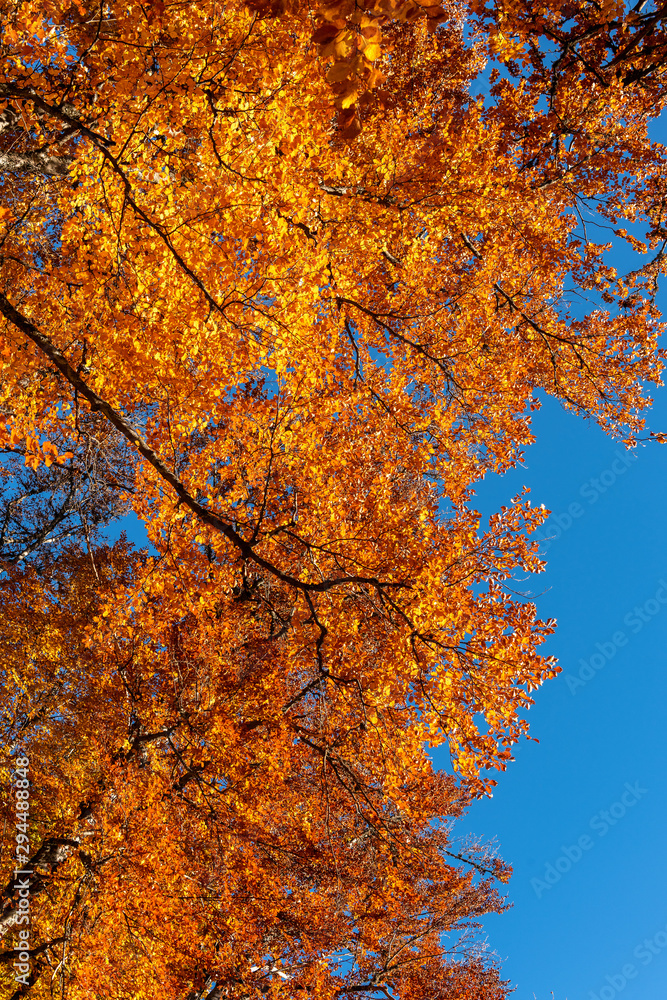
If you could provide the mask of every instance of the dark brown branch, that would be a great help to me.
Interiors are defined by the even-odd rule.
[[[42,953],[49,948],[66,940],[64,936],[48,941],[37,947],[32,949],[26,949],[30,957],[36,956]],[[0,953],[0,964],[6,964],[12,961],[16,956],[16,949],[12,949]]]
[[[0,294],[0,312],[39,348],[77,392],[88,401],[93,411],[101,412],[139,452],[174,491],[180,502],[190,509],[205,525],[220,533],[234,545],[244,559],[254,562],[283,582],[306,594],[310,592],[326,592],[337,586],[352,584],[365,584],[378,588],[404,588],[408,584],[396,582],[383,582],[373,578],[351,575],[315,582],[307,582],[282,571],[276,566],[255,551],[253,545],[245,539],[228,523],[215,513],[207,509],[190,494],[184,485],[144,440],[137,430],[117,411],[91,388],[58,348],[30,321],[15,309],[4,294]]]
[[[104,147],[115,144],[114,142],[89,128],[78,119],[79,113],[71,105],[64,105],[60,108],[52,106],[41,98],[33,88],[23,88],[5,82],[0,85],[0,99],[10,99],[18,101],[28,101],[33,103],[35,107],[44,113],[64,123],[71,129],[85,135],[97,144],[102,143]]]

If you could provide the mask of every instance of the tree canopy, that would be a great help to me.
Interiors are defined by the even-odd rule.
[[[484,845],[455,849],[450,827],[474,796],[487,793],[527,726],[530,692],[559,669],[538,647],[554,626],[510,588],[515,573],[544,567],[532,533],[547,516],[523,494],[482,527],[472,490],[484,475],[513,467],[532,438],[530,416],[545,392],[632,446],[642,432],[648,385],[660,382],[662,323],[654,301],[667,243],[665,149],[648,137],[648,124],[664,105],[667,77],[666,11],[655,3],[508,3],[341,0],[324,7],[293,1],[1,2],[3,63],[0,79],[0,445],[3,451],[0,544],[3,820],[2,969],[8,996],[189,1000],[269,996],[503,1000],[509,988],[472,938],[477,917],[502,908],[507,869]],[[30,848],[30,972],[16,980],[14,942],[22,906],[14,875],[16,823]],[[131,509],[146,523],[151,551],[104,539],[104,526]],[[10,791],[18,760],[29,759],[30,812],[18,814]],[[619,275],[605,255],[613,238],[637,253],[636,269]],[[435,771],[429,749],[448,748],[449,772]]]

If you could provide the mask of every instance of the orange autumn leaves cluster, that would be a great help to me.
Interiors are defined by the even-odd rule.
[[[391,23],[406,24],[425,19],[430,33],[449,19],[460,20],[460,9],[453,3],[446,8],[426,0],[376,0],[360,4],[352,0],[341,0],[321,7],[317,12],[320,22],[310,39],[318,45],[320,58],[333,60],[325,76],[335,95],[334,105],[339,109],[339,134],[352,139],[361,129],[356,105],[361,100],[369,100],[371,91],[385,79],[376,62],[388,47],[383,36],[383,27]],[[388,95],[381,92],[380,97],[386,101]]]
[[[190,1000],[295,995],[501,1000],[508,988],[466,935],[471,921],[502,904],[498,886],[508,871],[480,845],[455,846],[448,825],[506,763],[526,727],[530,692],[558,669],[538,648],[552,627],[507,586],[516,572],[542,568],[531,534],[546,516],[521,495],[482,529],[471,491],[484,473],[511,468],[531,439],[530,414],[544,392],[630,441],[641,431],[646,384],[659,381],[657,282],[664,266],[665,150],[648,140],[647,124],[664,102],[662,17],[656,7],[613,19],[595,34],[585,5],[554,5],[537,17],[520,6],[352,4],[61,3],[3,5],[3,71],[0,80],[1,415],[6,449],[103,482],[146,523],[151,551],[96,544],[86,519],[77,545],[43,546],[4,565],[1,625],[3,781],[18,750],[31,757],[34,949],[31,978],[19,995]],[[584,223],[591,208],[641,255],[631,273],[617,274]],[[9,988],[17,908],[8,861],[0,925],[7,945],[0,964]],[[432,747],[450,752],[448,775],[433,770]]]

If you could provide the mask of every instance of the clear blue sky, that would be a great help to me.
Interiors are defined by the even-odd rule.
[[[556,617],[559,626],[547,647],[560,661],[564,673],[538,691],[528,718],[539,743],[525,742],[517,746],[516,759],[500,777],[493,799],[476,803],[462,827],[487,839],[498,839],[500,855],[515,868],[508,894],[514,909],[485,921],[489,944],[504,961],[504,974],[517,986],[516,1000],[592,1000],[611,1000],[622,993],[624,1000],[654,1000],[665,995],[667,976],[667,856],[665,845],[667,773],[664,736],[667,687],[667,541],[663,499],[667,485],[667,447],[652,443],[638,449],[634,461],[593,424],[581,421],[549,400],[535,418],[536,443],[527,453],[526,467],[482,484],[477,499],[485,514],[505,503],[525,484],[531,487],[533,504],[543,503],[554,512],[545,532],[555,535],[548,548],[548,571],[527,581],[542,617]],[[667,429],[667,389],[658,396],[650,424],[656,430]],[[563,517],[573,503],[577,518]]]

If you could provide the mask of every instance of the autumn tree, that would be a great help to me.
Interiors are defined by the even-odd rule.
[[[52,477],[51,508],[21,525],[24,550],[44,542],[56,514],[66,542],[71,482],[82,527],[96,509],[101,524],[127,503],[145,521],[152,553],[97,546],[85,532],[55,560],[42,545],[39,564],[7,557],[0,639],[5,645],[5,780],[18,750],[30,755],[34,787],[34,976],[17,995],[217,997],[370,995],[498,1000],[507,992],[494,969],[459,935],[468,922],[501,905],[497,884],[507,871],[482,848],[453,849],[448,823],[490,785],[526,728],[530,691],[558,669],[537,650],[552,626],[506,587],[515,572],[542,568],[531,533],[547,515],[522,496],[482,528],[471,499],[476,480],[514,465],[531,438],[530,415],[544,391],[632,444],[642,425],[646,384],[659,381],[657,282],[663,267],[664,149],[648,140],[648,121],[664,104],[664,15],[658,6],[605,7],[603,20],[579,2],[545,8],[457,3],[212,4],[99,4],[4,4],[1,138],[1,440],[35,476]],[[618,275],[590,235],[590,206],[643,256],[631,274]],[[18,907],[8,873],[1,927],[10,941]],[[448,746],[452,773],[434,773],[428,747]]]
[[[40,937],[34,958],[38,996],[55,989],[83,996],[151,995],[157,981],[166,995],[185,996],[214,982],[221,995],[265,994],[273,980],[330,996],[393,987],[406,996],[417,996],[427,974],[440,996],[502,996],[498,976],[463,948],[457,930],[500,902],[493,883],[505,874],[502,865],[475,847],[462,858],[451,853],[445,819],[458,815],[467,798],[452,777],[433,774],[425,751],[407,758],[401,730],[407,728],[397,709],[363,728],[350,725],[345,700],[333,697],[326,726],[313,727],[311,699],[303,699],[297,716],[267,702],[267,693],[284,700],[291,689],[284,662],[270,663],[281,647],[260,637],[251,600],[236,618],[235,656],[226,618],[197,621],[193,615],[148,639],[145,627],[127,617],[123,631],[101,645],[85,622],[107,612],[100,589],[117,605],[133,585],[137,559],[121,546],[96,552],[97,578],[84,552],[75,552],[36,579],[34,567],[15,569],[3,585],[3,743],[29,749],[33,772],[33,830],[39,834],[33,857],[32,904]],[[17,908],[10,876],[0,927],[11,931]],[[439,939],[443,931],[451,936],[444,954]]]

